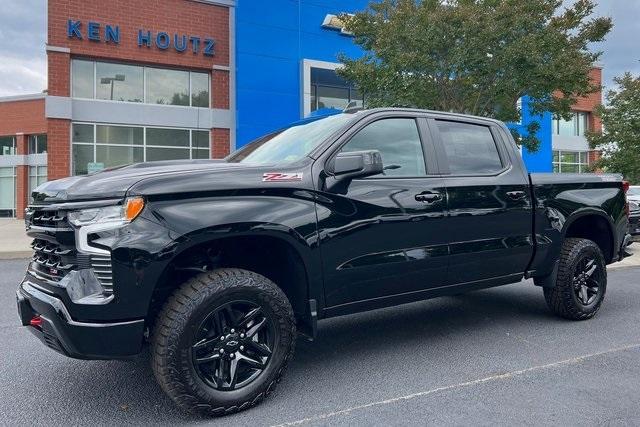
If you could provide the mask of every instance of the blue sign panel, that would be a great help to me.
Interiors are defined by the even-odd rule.
[[[214,52],[215,42],[213,38],[163,32],[154,33],[140,28],[137,35],[137,43],[139,47],[145,46],[149,48],[155,47],[161,50],[174,49],[178,52],[183,52],[189,49],[193,54],[197,54],[201,53],[206,56],[214,56]],[[119,26],[107,25],[92,21],[88,22],[84,31],[82,21],[69,19],[67,23],[67,34],[68,38],[83,40],[85,36],[89,40],[95,42],[104,42],[110,44],[119,44],[121,39],[121,34]]]

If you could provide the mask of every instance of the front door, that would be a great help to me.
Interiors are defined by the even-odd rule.
[[[326,307],[334,307],[365,300],[383,300],[390,296],[420,292],[427,288],[445,285],[447,265],[447,238],[442,228],[445,213],[446,197],[442,179],[435,174],[435,154],[426,130],[426,119],[403,116],[374,118],[362,124],[338,151],[380,150],[385,169],[384,174],[361,179],[355,179],[343,186],[325,191],[318,200],[318,216],[320,243],[323,261]]]

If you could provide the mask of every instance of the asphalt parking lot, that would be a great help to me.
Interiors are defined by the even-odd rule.
[[[294,361],[275,393],[263,404],[246,412],[214,421],[182,414],[161,392],[149,368],[146,354],[127,361],[78,361],[65,358],[48,349],[17,323],[14,291],[23,274],[26,260],[0,261],[0,425],[121,425],[170,424],[259,425],[484,425],[639,425],[640,417],[640,267],[625,267],[610,271],[607,298],[597,318],[584,322],[570,322],[555,318],[547,311],[541,291],[529,282],[330,320],[320,324],[320,335],[314,343],[299,341]]]

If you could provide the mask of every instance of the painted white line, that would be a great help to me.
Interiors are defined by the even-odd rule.
[[[378,406],[386,405],[431,395],[439,392],[462,388],[499,380],[507,379],[533,372],[539,371],[566,365],[576,364],[588,359],[604,355],[640,348],[640,343],[636,343],[599,352],[588,354],[543,365],[539,365],[502,374],[487,377],[451,385],[438,387],[433,389],[397,397],[356,406],[333,412],[325,413],[294,421],[282,423],[273,427],[282,427],[299,425],[310,422],[315,422],[342,415],[348,414],[352,412]]]

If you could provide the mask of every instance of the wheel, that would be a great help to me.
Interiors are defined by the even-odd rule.
[[[258,403],[270,393],[283,374],[294,351],[296,331],[292,308],[284,293],[272,282],[259,274],[239,269],[219,269],[196,276],[179,287],[162,308],[152,336],[152,367],[160,386],[178,406],[188,411],[217,416],[244,410]]]
[[[579,238],[568,238],[563,243],[560,256],[558,272],[555,287],[549,288],[543,288],[546,302],[551,311],[564,318],[572,320],[584,320],[593,317],[599,309],[605,297],[607,281],[606,262],[600,249],[593,241]]]

